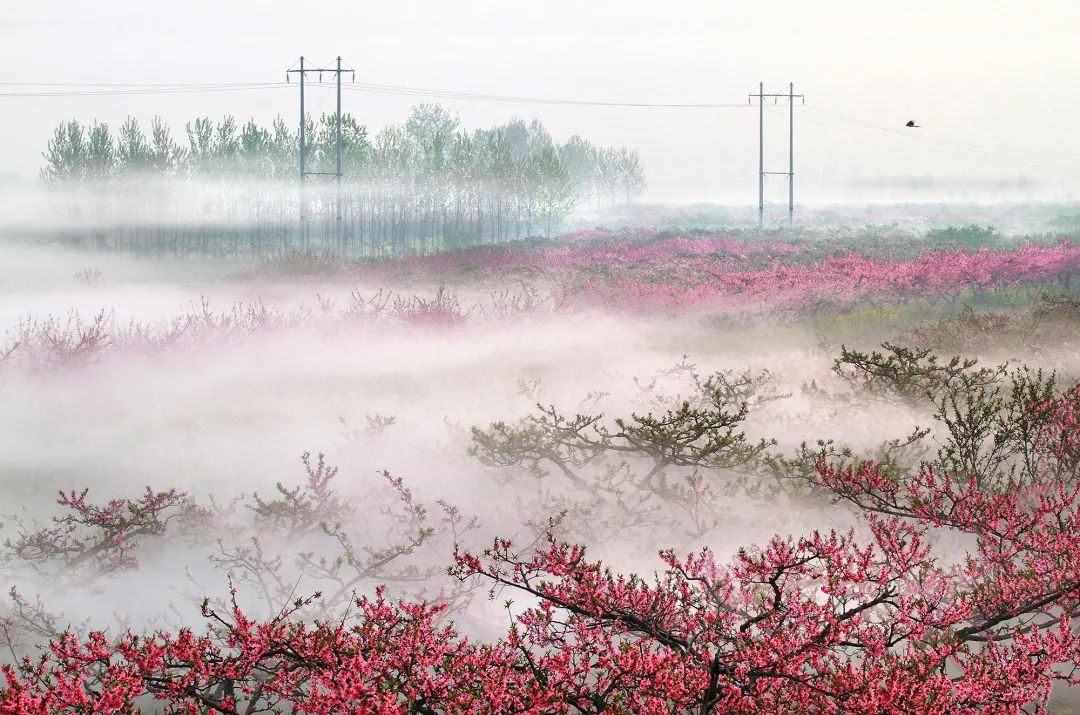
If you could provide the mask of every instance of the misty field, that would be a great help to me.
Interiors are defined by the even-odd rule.
[[[1067,712],[1080,650],[1075,621],[1080,609],[1080,234],[1043,208],[1036,227],[866,225],[825,216],[820,227],[794,230],[651,228],[629,209],[608,226],[459,250],[359,259],[326,252],[163,256],[87,250],[94,241],[12,242],[0,248],[0,483],[3,492],[0,713],[220,712],[510,713]]]

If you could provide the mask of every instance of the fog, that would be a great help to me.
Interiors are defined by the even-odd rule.
[[[0,55],[10,81],[56,83],[282,82],[287,68],[303,53],[311,63],[329,63],[338,55],[357,72],[357,81],[500,95],[605,101],[745,104],[761,80],[771,92],[786,91],[789,81],[808,97],[796,110],[797,201],[873,201],[881,193],[849,186],[852,181],[899,175],[973,180],[970,190],[950,189],[948,198],[1000,199],[1000,193],[979,184],[990,179],[1013,183],[1006,199],[1064,199],[1077,197],[1077,146],[1071,127],[1080,98],[1072,80],[1080,69],[1071,45],[1078,9],[1068,0],[1041,3],[1037,13],[1009,2],[916,2],[879,6],[845,0],[808,5],[777,0],[749,7],[693,0],[656,6],[648,2],[548,3],[536,8],[479,1],[447,7],[418,2],[394,4],[356,3],[328,8],[334,22],[281,7],[196,2],[174,12],[124,2],[92,7],[64,0],[44,7],[12,6],[4,22]],[[471,127],[493,125],[514,116],[542,119],[562,141],[574,134],[637,147],[650,171],[650,201],[752,203],[756,201],[757,115],[749,106],[698,110],[556,106],[443,99]],[[11,139],[1,171],[33,180],[40,167],[40,153],[55,124],[71,117],[120,125],[129,114],[146,123],[157,114],[177,128],[197,116],[250,118],[267,124],[278,114],[292,125],[297,109],[296,84],[267,90],[183,94],[1,98],[0,130]],[[403,120],[418,97],[348,91],[344,108],[374,130]],[[766,114],[766,170],[787,170],[787,117],[782,104]],[[311,81],[307,108],[314,115],[333,109],[333,87]],[[787,197],[784,177],[768,177],[767,195],[778,203]],[[916,133],[896,134],[910,118],[924,126]],[[94,42],[82,42],[87,25],[95,28]]]
[[[308,249],[341,248],[334,232],[336,191],[330,182],[308,184],[303,190],[292,181],[249,178],[231,181],[149,175],[111,181],[85,181],[75,186],[31,184],[0,190],[0,229],[9,243],[36,246],[46,243],[62,249],[124,246],[150,253],[190,259],[176,268],[185,276],[224,275],[250,258],[304,250],[303,221],[306,215]],[[837,200],[800,201],[794,214],[800,234],[826,238],[833,232],[852,232],[877,227],[910,232],[914,241],[931,229],[976,224],[1021,237],[1073,230],[1080,219],[1076,201],[1068,196],[1035,200],[1033,191],[1012,192],[1008,183],[987,182],[956,191],[965,183],[907,177],[867,180],[854,192],[837,192]],[[460,236],[429,229],[427,237],[385,238],[375,229],[372,217],[388,202],[418,203],[426,195],[444,201],[458,200],[448,193],[440,195],[435,184],[389,185],[370,180],[344,182],[345,248],[352,255],[398,255],[434,247],[463,248],[595,227],[620,228],[755,230],[759,223],[757,206],[742,202],[658,203],[642,200],[598,205],[587,196],[549,225],[537,217],[530,223],[509,214],[497,237],[489,217],[474,234]],[[789,218],[786,204],[766,202],[763,226],[773,229],[787,229]],[[131,270],[124,260],[113,257],[86,259],[71,251],[59,259],[74,272],[88,262],[118,262],[123,275]],[[19,263],[0,267],[0,279],[10,285],[28,279],[34,270]],[[420,208],[392,225],[405,227],[426,219]],[[160,276],[165,268],[134,262],[146,276]]]
[[[828,381],[829,357],[797,326],[765,340],[755,327],[736,332],[693,319],[670,321],[587,313],[575,316],[538,314],[519,321],[482,321],[452,329],[375,325],[347,331],[270,329],[234,344],[143,356],[118,349],[79,369],[8,369],[3,375],[0,425],[3,485],[9,509],[43,520],[55,512],[55,492],[88,486],[96,500],[136,496],[143,486],[184,489],[201,502],[212,496],[223,503],[243,494],[271,495],[275,483],[301,483],[300,454],[324,452],[340,470],[337,487],[345,494],[379,493],[380,469],[401,478],[430,509],[442,498],[479,518],[480,529],[468,536],[471,547],[482,546],[491,536],[522,537],[526,518],[545,519],[543,502],[533,502],[527,482],[485,466],[468,454],[468,428],[527,415],[537,400],[573,412],[593,393],[606,392],[597,405],[612,416],[654,407],[632,380],[646,380],[690,357],[704,375],[713,370],[768,370],[776,375],[776,390],[796,393],[752,414],[747,427],[753,437],[773,437],[782,423],[784,447],[836,433],[855,446],[869,448],[881,440],[864,413],[840,415],[798,397],[799,384]],[[1,329],[11,342],[28,319],[112,311],[120,327],[134,320],[151,326],[207,303],[223,310],[242,300],[284,311],[314,302],[313,285],[229,277],[208,278],[203,265],[138,262],[118,257],[5,248]],[[211,594],[223,594],[224,574],[207,571],[204,551],[177,545],[147,548],[147,568],[93,584],[88,595],[70,583],[22,582],[25,588],[60,606],[73,622],[117,611],[133,619],[162,617],[160,594],[195,621],[194,601],[179,594],[195,590],[178,565],[189,567]],[[723,554],[785,528],[820,523],[820,515],[782,514],[758,501],[750,509],[719,507],[725,522],[704,540]],[[631,567],[649,568],[657,549],[701,546],[677,525],[609,532],[592,544],[600,555]],[[75,266],[100,266],[102,281],[85,287],[72,277]],[[365,436],[366,417],[379,415],[395,419],[381,434]],[[320,284],[323,298],[345,295],[356,286]],[[441,541],[428,557],[448,564],[452,545]],[[427,296],[438,288],[411,280],[404,290]],[[685,392],[688,386],[672,378],[665,390]],[[248,518],[241,509],[233,520],[242,531]]]
[[[591,286],[617,285],[641,275],[640,292],[691,269],[721,281],[724,271],[795,271],[865,254],[898,274],[943,256],[1035,255],[1033,267],[1073,249],[1076,210],[1066,203],[833,206],[803,211],[796,228],[753,227],[753,217],[731,207],[640,205],[578,211],[567,222],[568,233],[424,255],[402,244],[380,258],[297,252],[299,245],[219,252],[230,232],[252,232],[241,212],[191,212],[179,189],[167,195],[174,222],[164,220],[154,191],[143,204],[101,206],[86,195],[42,189],[43,200],[81,207],[38,232],[10,225],[0,251],[0,485],[4,498],[5,643],[13,654],[30,653],[60,630],[201,628],[200,604],[225,605],[234,586],[238,604],[252,617],[269,618],[294,598],[321,593],[304,618],[337,617],[353,595],[370,595],[383,583],[393,597],[447,601],[455,627],[473,637],[494,640],[505,634],[509,614],[482,584],[446,575],[457,551],[480,552],[498,536],[530,549],[548,535],[588,546],[590,556],[619,571],[650,574],[663,567],[657,552],[691,553],[709,547],[721,563],[776,536],[835,529],[869,535],[856,510],[789,479],[819,440],[832,440],[837,452],[913,465],[938,453],[948,438],[932,403],[880,398],[840,379],[833,369],[842,345],[868,351],[889,340],[997,363],[1057,370],[1064,386],[1080,381],[1080,355],[1068,273],[992,290],[963,288],[934,297],[906,287],[879,299],[872,294],[738,303],[634,304],[589,299]],[[618,422],[710,405],[702,381],[717,374],[749,412],[734,424],[754,457],[725,466],[665,465],[638,454],[574,457],[566,471],[499,437],[499,429],[586,419],[597,435],[626,431]],[[160,533],[149,528],[104,557],[64,556],[65,505],[85,488],[85,500],[105,510],[174,488],[183,492]],[[207,249],[174,254],[159,237],[194,226],[211,239]],[[972,547],[967,537],[936,532],[930,542],[946,564]],[[296,195],[258,183],[229,198],[288,204]],[[1036,315],[1052,293],[1063,300],[1064,322],[1040,323]],[[997,339],[985,339],[966,306],[999,322]],[[214,208],[214,186],[192,182],[190,195]],[[933,431],[908,447],[897,446],[920,426]],[[517,598],[513,615],[536,602]]]
[[[9,7],[0,31],[0,130],[11,139],[0,164],[0,495],[0,665],[40,653],[64,633],[206,630],[208,608],[268,620],[285,613],[306,625],[347,621],[362,596],[446,605],[435,621],[489,644],[540,599],[454,572],[455,560],[508,540],[527,558],[556,542],[578,545],[616,574],[664,574],[663,554],[713,553],[721,566],[760,556],[769,540],[850,533],[890,557],[872,513],[918,526],[929,544],[918,569],[896,580],[901,602],[982,597],[981,527],[925,516],[922,479],[943,473],[995,507],[1031,484],[1051,477],[1072,487],[1080,474],[1074,416],[1080,413],[1080,147],[1073,134],[1080,55],[1071,50],[1080,9],[1062,0],[1027,9],[1008,3],[803,4],[617,3],[331,5],[315,13],[249,3],[160,7],[123,2],[97,7],[62,0],[45,8]],[[1020,616],[994,601],[1001,618],[974,611],[897,640],[896,653],[935,648],[979,616],[989,638],[1058,615],[1069,583]],[[285,72],[301,55],[318,67],[339,56],[355,74],[336,120],[332,84],[308,77],[304,122]],[[869,465],[898,502],[870,508],[825,472]],[[758,209],[758,107],[746,99],[758,86],[807,95],[791,109],[782,98],[763,107],[764,208]],[[781,568],[743,605],[715,602],[758,630],[754,598],[781,613]],[[942,674],[983,653],[980,636],[941,662]],[[807,580],[784,587],[829,602],[834,584]],[[992,567],[1019,580],[1029,544]],[[891,594],[868,615],[900,622]],[[837,663],[872,656],[836,643]],[[794,162],[794,202],[788,209],[788,157]],[[851,577],[851,599],[876,577]],[[298,179],[301,134],[309,175]],[[232,692],[233,675],[212,687]]]
[[[823,335],[810,325],[715,322],[702,315],[661,319],[596,312],[562,313],[540,310],[511,321],[479,317],[457,327],[321,322],[267,327],[227,341],[143,355],[116,338],[114,347],[79,367],[13,364],[3,373],[0,433],[3,485],[8,511],[42,523],[55,512],[56,491],[89,487],[92,500],[133,497],[144,487],[183,489],[201,504],[212,496],[220,505],[253,492],[269,498],[276,483],[302,484],[301,454],[325,452],[328,463],[341,468],[334,487],[358,502],[363,519],[350,524],[376,545],[383,538],[378,510],[386,505],[380,470],[400,478],[433,513],[442,498],[478,519],[478,528],[465,535],[465,545],[479,549],[492,537],[530,538],[527,522],[541,522],[580,498],[554,475],[546,478],[547,494],[537,493],[535,481],[511,470],[488,467],[469,454],[469,428],[529,415],[537,401],[568,413],[591,408],[613,417],[657,409],[691,393],[685,374],[669,370],[690,360],[702,376],[720,370],[770,372],[772,389],[783,398],[753,407],[745,427],[750,438],[778,438],[777,452],[790,453],[802,442],[831,437],[864,453],[931,421],[928,413],[888,404],[837,402],[804,392],[810,382],[837,390],[830,368],[840,341],[870,347],[896,333],[864,326]],[[230,264],[136,260],[116,255],[11,247],[4,249],[0,330],[11,345],[28,322],[110,313],[113,327],[165,326],[176,316],[205,309],[227,312],[236,304],[259,305],[284,314],[349,295],[385,289],[431,297],[441,285],[415,276],[374,286],[336,277],[317,281],[248,276],[250,270]],[[716,522],[697,535],[681,519],[650,518],[638,526],[585,529],[569,520],[564,535],[587,542],[603,559],[629,569],[650,570],[658,549],[689,550],[708,544],[723,557],[773,534],[852,523],[846,509],[792,496],[740,497],[737,493],[712,505]],[[205,562],[213,547],[174,540],[145,545],[139,571],[100,579],[83,589],[66,581],[41,581],[18,569],[17,586],[64,610],[73,623],[121,612],[134,624],[177,623],[167,603],[196,622],[194,604],[205,594],[224,595],[225,575]],[[1080,375],[1074,354],[990,355],[991,359],[1027,358]],[[442,534],[423,554],[428,563],[448,564],[454,547]],[[225,519],[238,543],[252,534],[245,505]],[[73,274],[90,265],[102,276],[88,286]],[[319,580],[297,576],[296,591],[319,588]],[[394,418],[384,429],[370,427],[379,418]],[[374,577],[356,585],[362,592],[379,582]],[[651,391],[642,388],[659,375],[659,385]],[[424,592],[405,583],[404,593]],[[488,608],[481,598],[471,608]]]

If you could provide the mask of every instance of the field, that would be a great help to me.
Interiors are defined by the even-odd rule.
[[[757,230],[739,223],[687,230],[687,211],[625,212],[568,233],[455,251],[359,260],[318,253],[176,259],[13,242],[0,248],[0,481],[4,499],[1,628],[5,666],[0,713],[104,712],[369,712],[388,713],[1027,712],[1042,706],[1069,712],[1080,598],[1080,490],[1080,235],[1064,207],[930,215],[907,226],[822,211],[814,228]],[[698,226],[727,220],[695,215]]]

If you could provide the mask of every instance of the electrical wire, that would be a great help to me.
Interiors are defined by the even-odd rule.
[[[277,89],[289,86],[284,81],[274,83],[218,84],[190,85],[163,85],[151,87],[129,86],[122,85],[103,89],[79,89],[68,91],[55,90],[23,92],[0,92],[0,97],[7,98],[73,97],[92,96],[120,96],[143,95],[186,94]],[[5,85],[10,86],[12,82]]]
[[[1014,148],[995,145],[989,145],[932,136],[913,136],[912,132],[884,127],[828,110],[815,107],[806,107],[806,111],[867,128],[903,136],[909,138],[919,139],[939,144],[990,152],[1007,152],[1023,154],[1034,154],[1065,157],[1080,157],[1080,152],[1065,152],[1054,150],[1040,150],[1024,148]]]
[[[827,119],[806,117],[797,114],[796,119],[801,122],[813,124],[872,139],[939,153],[943,153],[966,158],[1001,162],[1027,167],[1080,173],[1080,166],[1052,164],[957,147],[935,146],[919,143],[919,138],[911,136],[904,132],[871,125],[865,125],[870,129],[882,131],[903,136],[905,140],[895,139],[858,130]],[[787,115],[784,111],[765,107],[772,113]]]
[[[205,87],[234,86],[238,83],[209,82],[203,83],[94,83],[72,82],[14,82],[0,81],[0,86],[54,87],[94,87],[117,88],[169,88],[190,87],[194,88]],[[264,83],[239,83],[243,85],[254,84],[266,84]]]
[[[878,141],[883,141],[901,146],[920,149],[937,153],[943,153],[965,158],[1003,162],[1028,167],[1080,172],[1080,167],[1041,163],[1010,157],[954,148],[928,145],[920,143],[915,137],[909,140],[895,139],[852,129],[842,124],[805,117],[797,117],[798,121],[838,130],[846,133],[869,138]]]
[[[383,94],[393,94],[473,101],[504,102],[509,103],[612,107],[651,108],[691,108],[695,109],[724,108],[748,108],[750,105],[739,103],[693,103],[606,101],[559,98],[548,98],[478,93],[363,82],[343,84],[343,89],[359,92]]]
[[[0,92],[0,97],[10,98],[57,97],[176,94],[277,89],[288,86],[288,82],[242,83],[212,83],[190,84],[170,83],[152,84],[67,83],[22,82],[0,82],[0,87],[50,88],[42,90]],[[425,97],[468,101],[577,106],[640,108],[680,108],[687,109],[746,108],[750,105],[739,103],[691,103],[624,101],[610,101],[489,94],[364,82],[342,84],[343,91]],[[311,86],[318,86],[319,82],[313,82]],[[76,89],[53,89],[69,87]]]
[[[1017,157],[1001,152],[1037,154],[1066,157],[1080,156],[1076,153],[1008,148],[916,134],[907,131],[885,127],[829,110],[805,105],[798,114],[799,121],[902,145],[968,158],[1002,162],[1027,167],[1080,173],[1080,167]],[[28,88],[32,91],[0,91],[0,98],[69,97],[98,96],[132,96],[209,93],[239,91],[258,91],[290,87],[289,82],[209,83],[70,83],[48,82],[0,82],[0,88]],[[527,104],[623,108],[672,108],[685,109],[752,108],[752,104],[732,103],[690,103],[595,100],[491,94],[366,82],[342,83],[342,89],[351,92],[433,98],[452,100]],[[310,88],[325,87],[327,83],[311,82]],[[783,112],[766,104],[770,112]],[[816,118],[803,116],[804,111],[814,114]],[[880,136],[881,132],[898,138]],[[879,133],[870,135],[866,130]]]

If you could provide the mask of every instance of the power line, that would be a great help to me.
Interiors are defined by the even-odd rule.
[[[346,85],[345,90],[373,93],[431,97],[477,101],[537,104],[548,104],[582,106],[648,108],[691,108],[695,109],[724,108],[745,108],[746,105],[733,103],[690,103],[589,100],[581,99],[519,96],[513,95],[487,94],[468,92],[371,83],[367,82],[359,82],[352,85]]]
[[[172,83],[95,83],[73,82],[14,82],[0,81],[0,86],[57,87],[95,87],[118,88],[162,88],[185,87],[207,87],[230,86],[256,84],[268,84],[266,83],[225,83],[221,82],[187,83],[180,82]]]
[[[160,86],[155,88],[145,87],[94,89],[63,91],[0,92],[0,97],[7,98],[81,97],[86,96],[115,96],[185,94],[278,89],[288,86],[285,82],[269,83],[184,85]]]
[[[1071,170],[1080,170],[1080,168],[1041,164],[1012,158],[928,145],[920,143],[916,137],[908,137],[907,140],[896,139],[853,129],[845,125],[826,120],[806,117],[800,117],[800,122],[805,122],[855,135],[896,144],[900,146],[911,147],[938,153],[944,153],[965,158],[970,158],[1005,162],[1040,168],[1051,168]],[[882,131],[891,131],[883,128],[867,127],[871,129],[878,129]]]
[[[987,152],[1007,152],[1025,154],[1036,154],[1065,157],[1080,157],[1080,152],[1064,152],[1053,150],[1041,150],[990,145],[963,141],[941,137],[917,135],[907,131],[884,127],[831,111],[818,108],[807,108],[811,112],[840,121],[867,128],[899,135],[909,139],[921,140],[959,148]]]
[[[521,96],[448,90],[366,82],[359,82],[341,87],[346,91],[486,102],[627,108],[674,108],[689,109],[742,108],[746,105],[729,103],[625,101],[612,101],[569,98]],[[287,86],[287,82],[215,83],[171,83],[149,84],[124,83],[0,82],[0,87],[55,88],[76,88],[62,90],[58,89],[0,92],[0,97],[44,97],[142,95],[274,89]]]
[[[1080,172],[1080,167],[1072,165],[1056,164],[1025,159],[974,149],[944,145],[940,141],[936,142],[931,137],[919,137],[903,131],[852,121],[845,123],[871,130],[901,136],[903,140],[873,134],[846,126],[828,118],[820,118],[800,117],[800,121],[838,130],[857,135],[910,147],[967,158],[1001,162],[1025,167],[1072,172]],[[922,141],[932,142],[934,145],[923,144]]]

